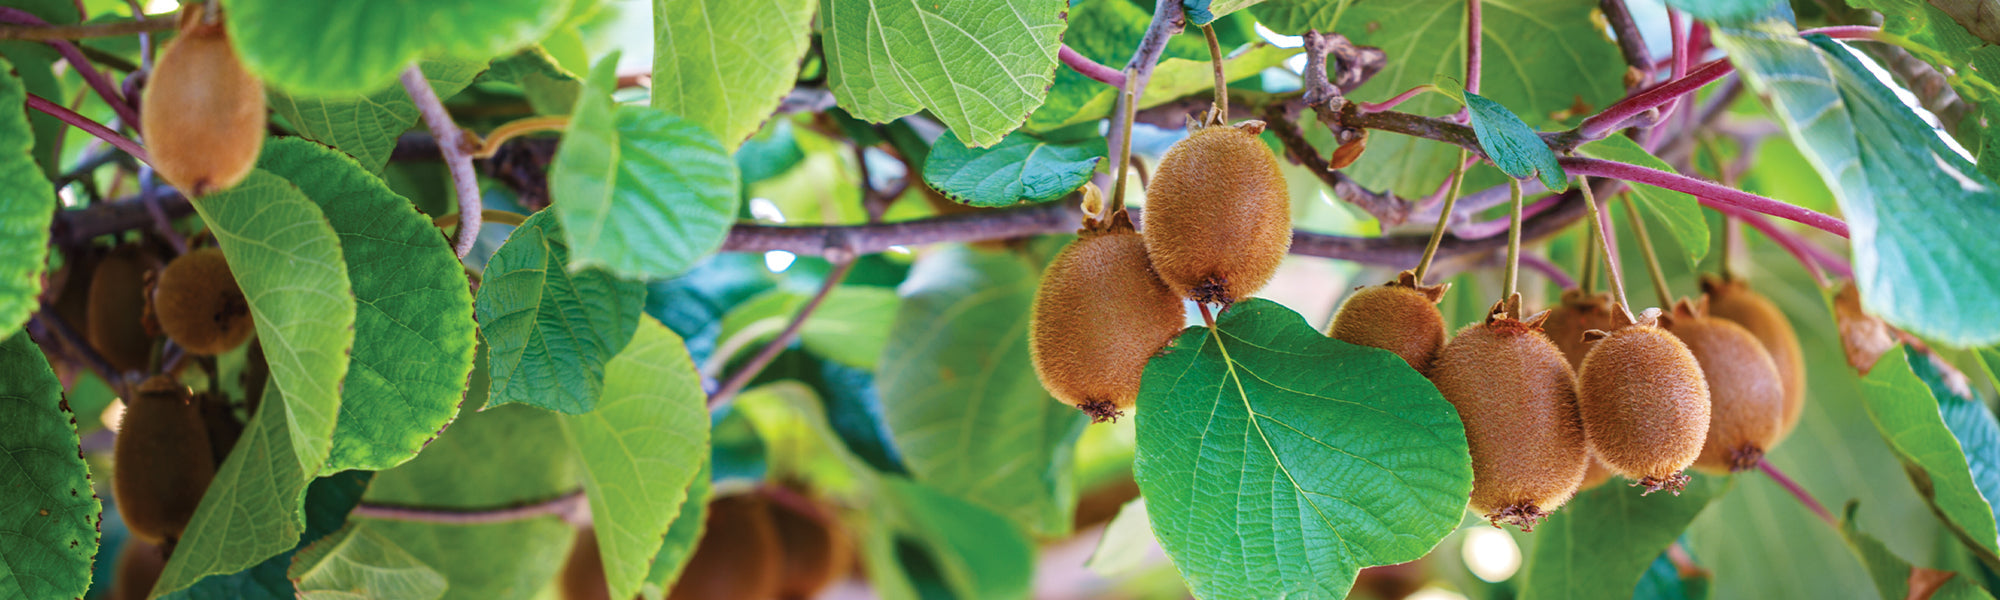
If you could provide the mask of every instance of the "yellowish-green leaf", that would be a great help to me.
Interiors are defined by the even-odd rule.
[[[780,0],[749,2],[738,0],[653,0],[655,35],[652,106],[703,126],[731,152],[757,130],[794,84],[803,57],[808,50],[814,0]]]

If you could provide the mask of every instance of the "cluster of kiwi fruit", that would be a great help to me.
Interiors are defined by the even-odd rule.
[[[259,153],[266,129],[267,113],[262,82],[241,65],[220,14],[206,12],[207,2],[190,2],[182,8],[177,35],[161,50],[141,102],[139,127],[153,167],[170,183],[193,199],[233,186],[248,175]]]
[[[1148,188],[1143,232],[1137,231],[1129,214],[1114,201],[1108,215],[1087,217],[1075,240],[1061,250],[1043,273],[1031,317],[1030,346],[1034,367],[1044,386],[1056,399],[1078,408],[1099,422],[1115,419],[1135,403],[1146,362],[1176,337],[1185,324],[1184,299],[1227,306],[1252,295],[1268,283],[1289,249],[1291,236],[1288,186],[1270,149],[1258,139],[1264,125],[1260,120],[1228,125],[1219,111],[1212,111],[1200,122],[1189,121],[1189,136],[1173,145],[1159,163]],[[1086,200],[1086,212],[1097,212],[1093,201]]]
[[[666,596],[669,600],[808,600],[848,575],[855,567],[853,542],[835,516],[832,506],[787,485],[719,497],[710,501],[703,534],[678,579]],[[610,600],[595,532],[586,528],[580,532],[559,580],[563,600]]]
[[[161,358],[159,340],[164,336],[190,355],[205,357],[219,355],[243,345],[254,334],[254,322],[247,298],[233,275],[221,249],[204,246],[164,261],[161,256],[172,252],[144,242],[122,244],[102,253],[92,248],[74,253],[64,269],[64,282],[55,303],[58,315],[81,335],[93,351],[119,373],[154,372]]]

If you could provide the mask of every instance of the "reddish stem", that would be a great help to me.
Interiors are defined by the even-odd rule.
[[[1357,103],[1359,110],[1364,113],[1386,111],[1394,108],[1404,102],[1422,93],[1435,90],[1435,86],[1427,84],[1414,87],[1383,102],[1377,103]]]
[[[1482,33],[1483,25],[1481,0],[1467,0],[1467,40],[1465,74],[1465,90],[1470,93],[1479,94],[1480,87],[1482,56]]]
[[[151,164],[149,153],[135,141],[119,134],[108,127],[63,106],[33,94],[26,94],[26,106],[50,115],[70,125],[75,126],[124,151],[143,162]]]
[[[1838,522],[1826,508],[1815,499],[1805,490],[1779,470],[1766,459],[1760,459],[1758,464],[1760,469],[1774,481],[1784,488],[1815,514],[1830,525],[1838,527]]]
[[[136,109],[121,96],[114,85],[83,54],[75,44],[67,40],[48,40],[48,44],[56,48],[86,82],[114,111],[127,126],[137,129],[140,122]],[[47,27],[48,23],[30,13],[12,8],[0,7],[0,22],[10,22],[18,24]]]
[[[1125,84],[1126,77],[1122,72],[1098,63],[1087,57],[1080,54],[1065,44],[1060,47],[1059,56],[1060,61],[1076,72],[1091,79],[1122,90]]]
[[[1682,77],[1678,77],[1629,97],[1583,120],[1577,127],[1578,133],[1585,139],[1600,139],[1623,126],[1626,122],[1644,112],[1668,104],[1685,95],[1691,93],[1731,72],[1734,67],[1726,60],[1718,60],[1705,64]]]
[[[1540,256],[1523,252],[1519,257],[1521,264],[1541,274],[1562,289],[1568,289],[1576,287],[1576,282],[1558,266]]]
[[[1590,158],[1561,158],[1561,165],[1572,175],[1597,176],[1647,184],[1693,195],[1704,205],[1714,207],[1729,206],[1787,219],[1817,228],[1845,238],[1849,236],[1848,226],[1840,219],[1791,204],[1674,173],[1626,163]]]

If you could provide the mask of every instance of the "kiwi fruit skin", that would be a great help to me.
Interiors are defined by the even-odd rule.
[[[1345,342],[1387,350],[1397,355],[1420,373],[1426,373],[1446,340],[1445,322],[1436,305],[1449,285],[1421,286],[1415,280],[1414,270],[1398,274],[1398,280],[1380,285],[1361,288],[1344,301],[1335,316],[1327,335]]]
[[[598,541],[593,529],[587,527],[579,530],[558,580],[562,600],[609,600],[609,591]]]
[[[1589,351],[1590,343],[1584,339],[1585,332],[1592,330],[1609,330],[1612,326],[1612,300],[1607,292],[1587,292],[1573,288],[1564,291],[1558,304],[1548,310],[1548,315],[1543,325],[1544,332],[1562,352],[1572,368],[1580,368],[1584,357]]]
[[[1174,145],[1161,160],[1148,188],[1144,221],[1145,244],[1160,277],[1180,297],[1226,305],[1251,296],[1267,284],[1287,253],[1291,240],[1289,192],[1275,155],[1258,137],[1264,123],[1250,120],[1240,125],[1191,126],[1190,136]]]
[[[215,463],[200,409],[185,386],[168,376],[155,376],[143,382],[129,400],[114,446],[113,492],[122,518],[134,537],[170,550],[189,522],[214,475]]]
[[[1778,442],[1783,426],[1783,389],[1775,361],[1752,333],[1734,322],[1706,316],[1701,305],[1684,300],[1676,305],[1673,315],[1661,319],[1667,329],[1683,342],[1699,363],[1710,392],[1711,418],[1702,451],[1693,466],[1700,471],[1723,474],[1754,468],[1766,452]]]
[[[193,199],[232,186],[241,181],[253,167],[265,134],[267,116],[263,87],[259,79],[244,69],[218,16],[214,23],[205,23],[199,4],[189,4],[183,11],[180,32],[161,51],[141,102],[141,131],[153,166],[162,177]]]
[[[1756,337],[1770,354],[1778,369],[1784,391],[1783,436],[1795,428],[1802,414],[1806,398],[1806,375],[1802,349],[1795,330],[1783,313],[1769,300],[1749,287],[1745,280],[1705,274],[1701,279],[1701,287],[1708,300],[1709,316],[1729,320],[1742,326]]]
[[[105,597],[109,600],[146,600],[164,569],[166,559],[159,547],[141,540],[128,538],[119,553],[110,591]]]
[[[800,507],[774,498],[768,503],[771,520],[782,550],[782,573],[777,597],[781,600],[806,600],[814,597],[831,584],[846,575],[853,566],[852,544],[846,532],[827,506],[795,493],[792,497],[802,499],[809,504]]]
[[[210,247],[195,250],[174,259],[162,270],[153,293],[153,310],[164,333],[183,348],[196,355],[212,356],[231,350],[245,342],[255,330],[248,303],[219,248]]]
[[[91,345],[111,366],[121,371],[145,371],[151,359],[154,335],[145,324],[146,298],[145,290],[149,267],[139,245],[125,245],[112,250],[92,271],[86,310],[85,335]]]
[[[1710,391],[1697,359],[1682,341],[1658,325],[1659,309],[1654,308],[1631,320],[1621,311],[1614,311],[1614,330],[1588,332],[1594,340],[1578,376],[1578,401],[1585,432],[1590,446],[1609,467],[1636,480],[1649,492],[1663,490],[1678,492],[1688,480],[1683,471],[1701,455],[1711,418]]]
[[[1594,450],[1588,460],[1588,465],[1583,479],[1578,489],[1578,493],[1595,488],[1609,481],[1615,474],[1609,466],[1595,456]]]
[[[1463,327],[1439,353],[1429,374],[1441,394],[1456,408],[1464,424],[1474,475],[1470,506],[1496,524],[1511,523],[1527,531],[1576,493],[1588,467],[1589,454],[1579,416],[1574,374],[1558,348],[1542,334],[1538,320],[1521,321],[1504,313],[1498,304],[1486,321]]]
[[[768,600],[777,597],[783,572],[781,540],[762,496],[754,493],[718,498],[711,502],[705,531],[681,576],[667,596],[668,600]]]
[[[1843,348],[1850,366],[1866,376],[1880,357],[1895,346],[1898,342],[1895,330],[1884,321],[1866,312],[1862,305],[1857,288],[1851,281],[1844,284],[1833,296],[1833,310]]]
[[[1056,399],[1085,411],[1096,421],[1113,420],[1135,403],[1146,362],[1180,333],[1186,320],[1182,301],[1155,275],[1141,236],[1134,232],[1121,211],[1102,229],[1091,223],[1052,260],[1042,277],[1031,314],[1029,344],[1033,364],[1042,384]]]

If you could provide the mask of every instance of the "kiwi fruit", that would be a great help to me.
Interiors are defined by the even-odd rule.
[[[1635,318],[1614,304],[1613,329],[1588,331],[1585,338],[1593,341],[1578,374],[1578,402],[1588,444],[1610,468],[1632,477],[1649,492],[1665,490],[1678,494],[1688,480],[1683,471],[1700,456],[1711,420],[1710,390],[1696,358],[1683,342],[1659,325],[1660,309],[1649,309]]]
[[[138,371],[147,369],[153,353],[155,332],[149,331],[145,324],[146,292],[149,264],[138,244],[127,244],[113,250],[92,270],[86,307],[85,336],[98,354],[119,371]]]
[[[1122,211],[1114,214],[1107,225],[1090,219],[1075,240],[1060,250],[1042,275],[1029,326],[1031,359],[1042,384],[1057,399],[1082,410],[1099,422],[1114,419],[1135,403],[1146,361],[1178,335],[1185,321],[1183,303],[1155,274],[1143,240]]]
[[[846,575],[853,566],[852,544],[845,530],[834,517],[830,507],[799,494],[793,494],[788,497],[805,500],[804,506],[782,501],[775,497],[768,504],[771,521],[776,532],[782,552],[782,564],[778,598],[782,600],[806,600],[816,596],[831,584]]]
[[[587,527],[579,530],[559,578],[560,597],[564,600],[609,600],[609,592],[598,542],[593,529]]]
[[[1543,325],[1544,334],[1560,349],[1572,368],[1579,368],[1590,346],[1584,339],[1584,333],[1591,330],[1609,330],[1612,325],[1611,296],[1605,292],[1586,292],[1580,289],[1569,289],[1562,292],[1560,303],[1549,309],[1547,318]]]
[[[719,498],[710,503],[705,532],[668,596],[668,600],[768,600],[778,596],[783,570],[781,540],[762,496],[753,493]]]
[[[1353,344],[1383,349],[1394,353],[1420,373],[1425,373],[1446,341],[1445,323],[1437,305],[1449,284],[1422,286],[1416,281],[1413,269],[1399,273],[1397,280],[1380,285],[1362,287],[1342,303],[1329,330],[1328,336]]]
[[[1833,296],[1833,310],[1844,351],[1850,365],[1863,375],[1867,375],[1881,355],[1893,348],[1898,342],[1895,330],[1884,321],[1866,312],[1862,306],[1857,287],[1851,281],[1844,284]]]
[[[1592,452],[1584,477],[1578,489],[1579,492],[1595,488],[1609,481],[1615,473]]]
[[[1777,365],[1784,391],[1783,432],[1787,434],[1795,427],[1803,411],[1806,387],[1803,353],[1795,330],[1781,311],[1768,299],[1751,289],[1745,280],[1704,274],[1700,285],[1708,300],[1709,316],[1729,320],[1741,325],[1760,340]]]
[[[171,261],[160,274],[152,296],[152,307],[161,328],[170,339],[192,354],[210,357],[231,350],[247,340],[254,331],[253,320],[247,300],[230,271],[222,251],[218,248],[209,247],[194,250]]]
[[[159,547],[141,540],[128,538],[119,553],[109,593],[104,597],[108,600],[146,600],[164,569],[166,559]]]
[[[1256,293],[1270,280],[1288,251],[1291,240],[1289,192],[1275,155],[1258,137],[1265,125],[1260,121],[1247,121],[1238,125],[1189,123],[1190,136],[1174,144],[1159,163],[1147,192],[1143,231],[1147,250],[1159,275],[1178,296],[1201,302],[1228,305]]]
[[[1685,345],[1699,364],[1710,393],[1711,417],[1702,451],[1694,464],[1697,469],[1711,473],[1724,474],[1753,468],[1778,441],[1782,431],[1783,389],[1775,362],[1754,335],[1737,323],[1708,316],[1704,304],[1683,300],[1675,306],[1673,313],[1661,319],[1662,325]]]
[[[259,79],[246,71],[239,61],[220,16],[203,14],[203,3],[189,3],[183,8],[180,31],[159,54],[140,106],[140,127],[153,167],[165,179],[193,199],[232,186],[248,175],[259,153],[266,129],[265,93]]]
[[[1559,349],[1542,334],[1540,316],[1520,321],[1517,294],[1494,306],[1486,320],[1463,328],[1439,352],[1429,375],[1443,397],[1457,409],[1465,428],[1474,476],[1470,507],[1497,526],[1510,522],[1525,532],[1567,501],[1577,490],[1586,472],[1589,455],[1579,418],[1574,373]]]
[[[114,446],[113,491],[120,513],[132,535],[170,551],[194,513],[216,470],[200,408],[186,387],[168,376],[155,376],[143,382],[129,399]]]

